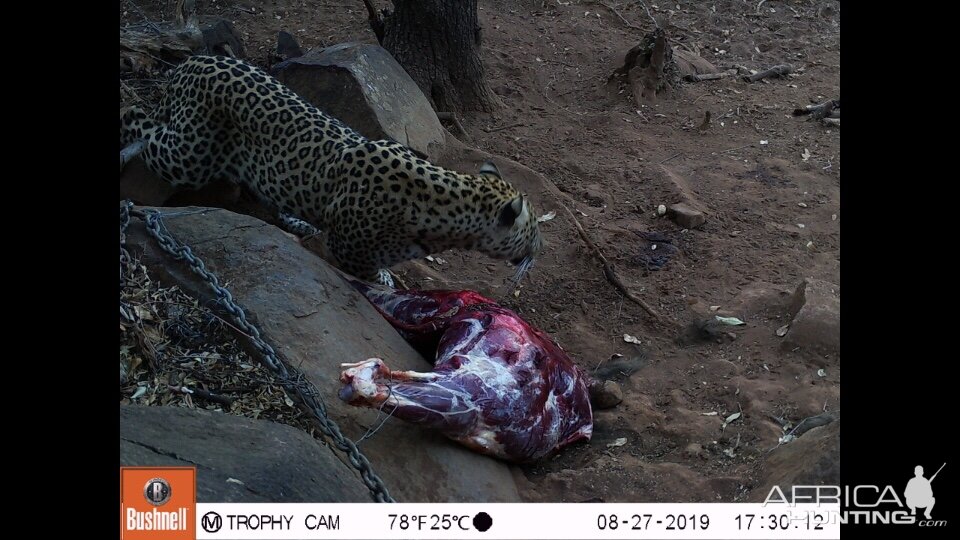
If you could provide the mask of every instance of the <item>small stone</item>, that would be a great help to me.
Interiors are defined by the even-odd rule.
[[[669,212],[673,220],[680,226],[686,229],[696,229],[705,223],[706,219],[705,215],[701,212],[683,203],[677,203],[669,207]]]
[[[623,396],[621,388],[619,384],[613,381],[608,380],[606,381],[596,381],[591,385],[589,389],[593,406],[597,409],[609,409],[619,404],[623,400]]]
[[[664,216],[667,212],[667,207],[662,204],[657,207],[657,214],[660,216]]]

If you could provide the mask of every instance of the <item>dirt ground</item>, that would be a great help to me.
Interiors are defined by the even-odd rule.
[[[666,501],[701,502],[742,500],[760,480],[762,461],[784,432],[772,416],[793,421],[840,408],[840,362],[805,351],[784,349],[774,331],[790,320],[775,300],[779,290],[794,290],[804,277],[840,284],[840,131],[790,116],[794,108],[840,95],[839,1],[646,1],[653,15],[662,19],[669,38],[719,66],[739,64],[758,70],[786,62],[803,70],[794,76],[750,84],[736,78],[685,85],[640,110],[627,87],[607,78],[653,24],[640,2],[479,0],[484,62],[490,83],[506,106],[495,113],[465,116],[466,144],[515,160],[544,175],[571,198],[575,214],[629,288],[669,318],[683,324],[718,314],[742,318],[748,325],[730,328],[731,336],[683,345],[611,286],[559,207],[556,219],[542,224],[547,250],[516,294],[507,294],[502,302],[549,332],[587,372],[615,360],[641,366],[632,376],[620,376],[625,401],[613,409],[597,411],[594,438],[538,465],[516,470],[521,492],[530,501]],[[289,30],[306,49],[348,41],[376,43],[361,0],[244,2],[215,0],[200,2],[200,13],[228,17],[243,34],[249,59],[264,67],[275,47],[277,30]],[[443,253],[443,264],[425,262],[451,286],[498,292],[512,270],[479,254]],[[679,195],[699,202],[708,217],[703,227],[687,231],[655,213],[658,205],[676,203]],[[173,0],[121,2],[121,24],[171,19]],[[414,265],[400,270],[410,286],[434,287]],[[705,133],[698,129],[707,110],[713,118]],[[724,427],[724,418],[738,411],[742,416]],[[624,333],[639,338],[641,345],[624,342]]]

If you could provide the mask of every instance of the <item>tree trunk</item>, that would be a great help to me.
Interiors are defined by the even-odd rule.
[[[480,55],[480,28],[477,15],[477,0],[393,0],[395,10],[384,17],[382,44],[404,68],[431,101],[437,111],[452,112],[475,111],[491,111],[502,104],[485,81]]]

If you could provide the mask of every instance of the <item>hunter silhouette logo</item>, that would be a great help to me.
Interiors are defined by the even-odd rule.
[[[863,484],[853,485],[791,485],[785,490],[776,485],[772,487],[763,504],[788,504],[792,506],[802,503],[825,505],[839,504],[839,524],[872,525],[908,525],[927,528],[948,526],[948,520],[933,520],[932,511],[936,501],[931,484],[946,465],[945,462],[929,479],[924,476],[924,468],[918,465],[914,469],[914,474],[902,492],[890,484],[882,485]],[[923,515],[918,515],[917,509],[924,509]]]
[[[917,508],[925,508],[924,517],[928,520],[932,519],[931,512],[935,503],[931,484],[937,475],[945,467],[945,462],[929,480],[923,477],[924,469],[919,465],[915,467],[915,477],[909,480],[905,489],[904,494],[907,506],[910,508],[912,514],[915,515]]]

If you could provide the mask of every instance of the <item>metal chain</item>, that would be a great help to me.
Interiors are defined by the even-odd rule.
[[[236,326],[248,335],[255,347],[262,355],[261,359],[278,377],[279,381],[286,390],[301,400],[314,416],[321,430],[339,450],[345,453],[352,467],[356,469],[375,502],[394,502],[381,478],[375,474],[369,461],[357,448],[353,442],[342,434],[336,422],[329,418],[321,395],[315,386],[295,367],[286,365],[277,355],[273,347],[263,340],[257,327],[249,322],[243,309],[234,301],[231,293],[221,285],[217,277],[206,269],[204,262],[193,254],[189,247],[178,242],[166,229],[162,221],[160,212],[153,210],[134,210],[131,201],[125,201],[121,207],[121,238],[122,240],[131,215],[143,219],[147,230],[158,243],[162,249],[178,260],[186,261],[193,271],[209,284],[221,305],[230,313]],[[127,252],[121,244],[121,258]]]

